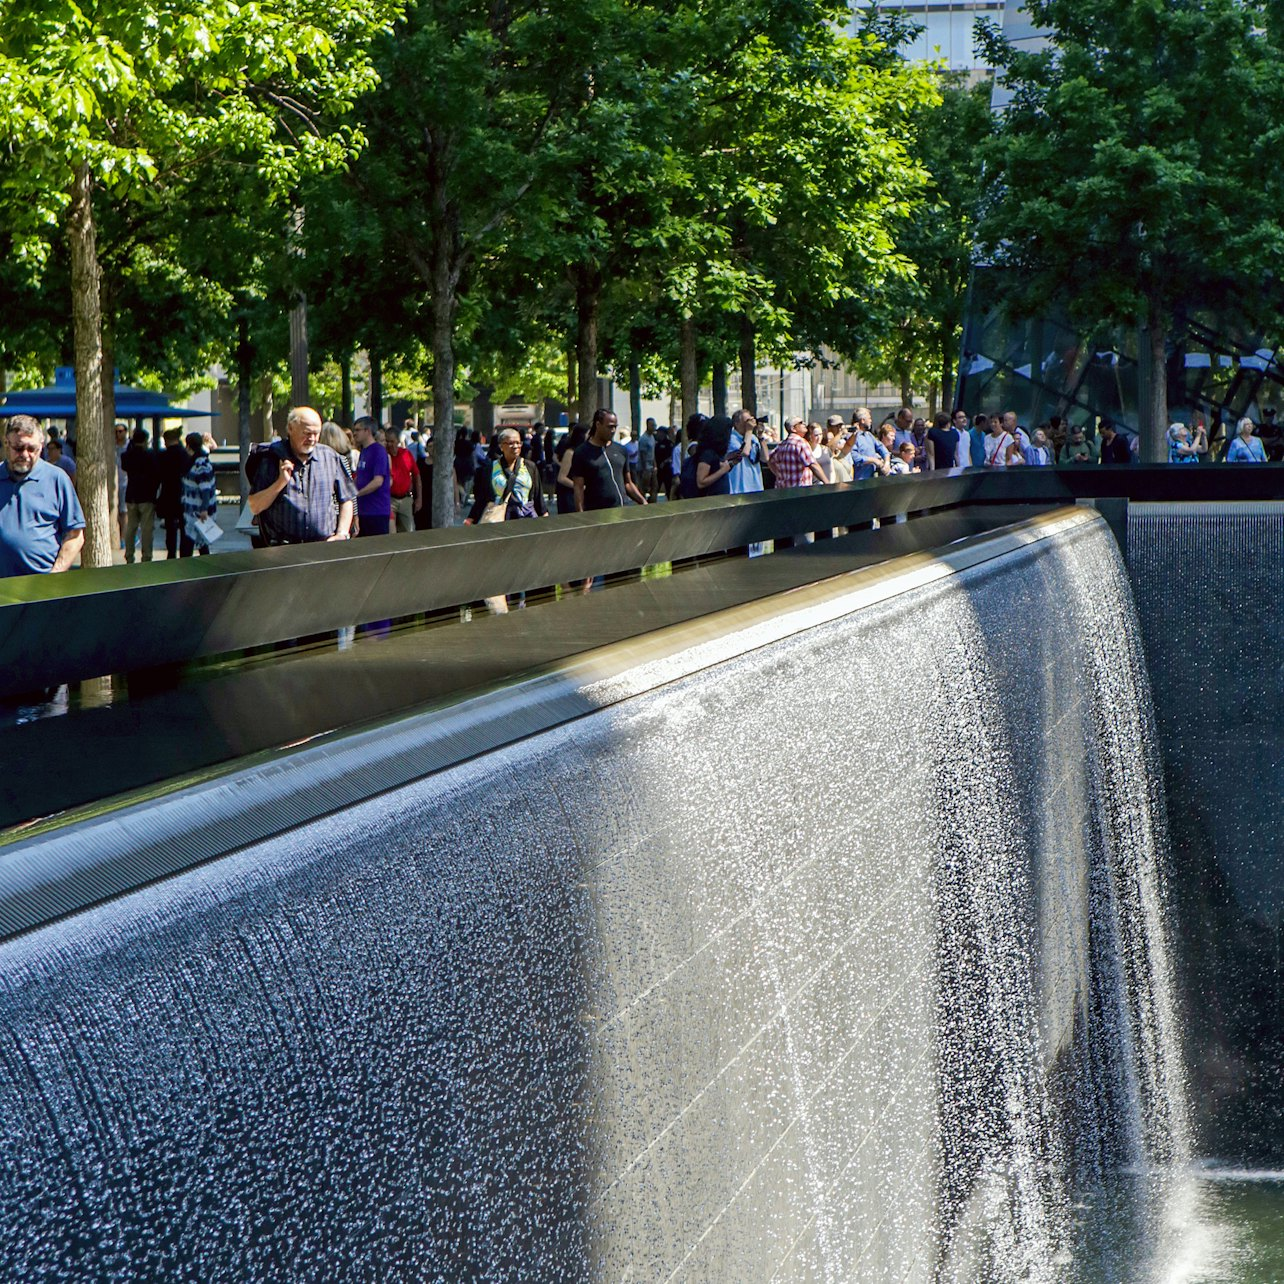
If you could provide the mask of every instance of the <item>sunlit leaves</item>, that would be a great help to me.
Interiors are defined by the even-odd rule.
[[[1281,217],[1284,195],[1276,148],[1284,129],[1284,93],[1278,73],[1282,36],[1277,6],[1253,0],[1119,6],[1106,0],[1041,0],[1034,8],[1036,19],[1054,30],[1049,49],[1035,55],[1009,48],[993,35],[989,47],[1014,95],[988,156],[990,211],[982,230],[991,256],[1011,269],[1004,279],[1015,307],[1044,312],[1051,301],[1066,307],[1086,325],[1130,324],[1156,313],[1162,325],[1176,311],[1232,301],[1238,314],[1273,321],[1279,305]]]

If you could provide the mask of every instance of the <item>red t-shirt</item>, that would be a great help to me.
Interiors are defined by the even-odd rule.
[[[393,498],[401,498],[411,494],[413,487],[413,478],[416,462],[414,456],[404,445],[395,452],[389,452],[391,479],[391,494]]]

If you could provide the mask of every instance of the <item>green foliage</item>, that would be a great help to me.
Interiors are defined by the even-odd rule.
[[[1014,308],[1039,312],[1056,300],[1087,326],[1151,319],[1162,329],[1182,307],[1217,304],[1234,295],[1239,309],[1275,315],[1284,254],[1278,146],[1284,121],[1284,86],[1280,79],[1280,7],[1262,0],[1149,0],[1120,6],[1107,0],[1030,0],[1033,20],[1054,29],[1048,48],[1033,53],[1008,47],[991,31],[989,49],[1013,95],[1001,129],[987,150],[987,188],[993,199],[980,231],[993,262],[1006,268]]]
[[[603,349],[617,372],[634,356],[657,356],[676,369],[679,317],[693,313],[704,358],[728,361],[738,352],[742,317],[748,314],[764,356],[784,361],[842,330],[852,301],[913,270],[895,246],[895,227],[920,200],[923,174],[910,152],[915,114],[936,99],[931,74],[895,58],[877,30],[843,35],[846,9],[818,0],[782,6],[742,0],[714,5],[695,0],[687,4],[639,5],[622,12],[591,52],[593,90],[566,121],[562,210],[534,244],[525,239],[533,271],[552,283],[567,263],[602,280]],[[573,334],[570,292],[555,287],[549,310]]]
[[[0,0],[0,136],[7,150],[0,174],[14,264],[28,266],[27,298],[67,284],[58,263],[59,228],[74,169],[88,163],[92,172],[109,323],[114,319],[120,355],[129,363],[178,382],[225,351],[237,297],[262,292],[263,242],[281,239],[282,215],[273,210],[306,176],[343,163],[362,139],[359,129],[341,118],[374,81],[373,68],[361,49],[396,12],[389,0],[358,0],[322,5],[311,0],[271,0],[246,6],[226,0],[128,0],[57,6],[30,0]],[[4,345],[23,346],[9,323]]]
[[[247,322],[256,375],[279,369],[294,292],[307,295],[314,366],[368,349],[382,358],[386,397],[423,395],[440,366],[452,394],[493,386],[496,397],[561,393],[576,303],[567,268],[600,282],[602,366],[624,374],[635,359],[650,390],[673,382],[681,314],[695,313],[703,363],[734,360],[747,315],[765,359],[792,362],[795,353],[868,335],[872,300],[910,287],[920,253],[905,229],[927,207],[918,130],[938,96],[935,76],[894,56],[900,31],[880,18],[847,36],[850,14],[838,0],[637,0],[511,0],[418,0],[393,27],[390,0],[266,0],[251,6],[224,0],[103,0],[60,9],[30,0],[0,0],[0,129],[10,160],[0,163],[0,187],[9,197],[10,271],[22,275],[31,305],[22,327],[0,320],[0,345],[13,352],[66,352],[65,327],[44,303],[68,287],[57,229],[74,165],[93,166],[100,247],[119,365],[177,385],[214,360],[234,366],[236,321]],[[287,211],[305,210],[301,231],[287,235]]]
[[[940,100],[917,116],[914,153],[929,175],[926,197],[896,229],[897,253],[914,265],[914,274],[890,278],[881,289],[864,297],[850,315],[847,335],[830,339],[870,383],[893,382],[907,391],[922,392],[935,385],[944,401],[950,394],[948,372],[957,354],[984,180],[983,165],[984,146],[994,129],[989,81],[968,87],[960,76],[941,73]]]
[[[8,0],[0,11],[0,135],[21,153],[22,164],[6,171],[5,187],[30,197],[32,214],[49,221],[65,207],[69,171],[88,162],[100,187],[120,196],[137,195],[205,155],[218,152],[248,157],[279,192],[289,191],[302,174],[343,162],[355,138],[351,127],[326,132],[319,127],[320,102],[329,114],[340,114],[371,81],[370,64],[352,56],[354,45],[390,18],[390,7],[365,0],[341,8],[296,0],[240,5],[227,0],[172,0],[159,6],[146,0],[107,0],[79,5],[49,5],[36,0]]]

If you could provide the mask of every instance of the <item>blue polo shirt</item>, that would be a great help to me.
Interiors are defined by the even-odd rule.
[[[49,573],[66,536],[85,527],[84,515],[70,478],[63,470],[37,458],[28,477],[18,479],[10,476],[7,463],[0,463],[0,577]]]

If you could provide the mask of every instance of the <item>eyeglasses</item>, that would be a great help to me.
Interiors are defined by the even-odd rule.
[[[40,454],[42,447],[37,444],[19,444],[9,444],[8,448],[11,453],[18,454],[31,454],[36,455]]]

